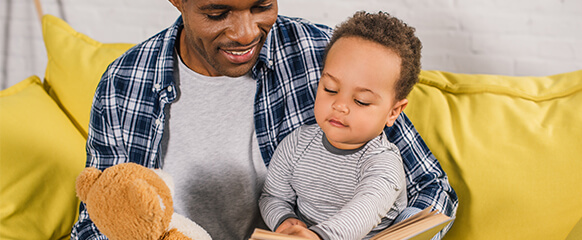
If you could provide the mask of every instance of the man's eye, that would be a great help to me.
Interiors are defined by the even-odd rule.
[[[228,13],[229,12],[221,12],[223,13],[210,14],[206,14],[207,18],[211,20],[217,21],[225,19]]]
[[[273,4],[270,4],[266,5],[260,5],[253,7],[259,11],[265,11],[269,10],[273,8]]]
[[[361,101],[356,99],[354,100],[357,105],[364,106],[369,106],[370,104],[371,103]]]
[[[324,88],[324,91],[330,93],[334,94],[338,92],[337,91],[326,88]]]

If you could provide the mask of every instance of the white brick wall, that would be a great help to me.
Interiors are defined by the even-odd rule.
[[[582,0],[279,0],[279,12],[284,15],[304,17],[314,22],[335,26],[358,10],[377,11],[381,10],[389,12],[415,27],[423,43],[423,68],[456,72],[513,75],[549,75],[582,69]],[[44,12],[65,18],[74,29],[102,42],[125,42],[136,43],[143,40],[170,25],[179,14],[167,0],[41,0]],[[41,28],[34,7],[33,0],[0,0],[0,90],[10,86],[31,75],[43,77],[46,64],[46,54],[42,40]]]

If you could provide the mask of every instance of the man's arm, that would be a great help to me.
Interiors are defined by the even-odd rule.
[[[107,124],[103,115],[103,106],[100,101],[99,92],[102,87],[100,85],[97,90],[98,94],[93,103],[91,111],[91,116],[89,130],[88,140],[86,148],[87,150],[87,158],[86,167],[95,167],[101,170],[113,165],[113,161],[101,161],[101,159],[112,159],[110,158],[102,158],[102,157],[114,155],[115,147],[106,147],[105,141],[112,138],[106,136],[106,132],[111,131],[106,129]],[[74,225],[71,232],[71,239],[87,239],[95,240],[108,238],[100,232],[90,218],[84,203],[81,203],[79,207],[79,216],[78,221]]]
[[[174,41],[183,22],[180,16],[173,25],[127,51],[108,66],[97,87],[91,111],[87,144],[87,167],[91,166],[103,170],[111,166],[127,162],[133,162],[151,168],[160,168],[160,163],[158,154],[164,123],[163,106],[175,99],[175,92],[167,91],[164,87],[173,82],[173,61]],[[106,239],[98,230],[89,217],[84,204],[80,205],[79,221],[74,225],[71,235],[72,239]]]
[[[107,93],[108,78],[106,73],[98,85],[95,98],[92,105],[87,144],[86,146],[87,156],[86,167],[95,167],[102,170],[119,163],[127,162],[127,156],[121,140],[116,140],[121,137],[116,137],[113,130],[111,120],[112,119],[111,112],[116,112],[112,106],[107,106],[107,102],[111,103],[115,101],[106,97],[112,95]],[[90,218],[84,203],[81,203],[79,207],[79,216],[78,220],[73,227],[71,233],[71,239],[89,239],[93,240],[104,239],[108,238],[100,232]]]
[[[447,176],[436,159],[414,127],[412,123],[403,112],[395,123],[393,127],[384,129],[390,141],[399,147],[403,160],[407,183],[408,197],[408,207],[400,214],[409,216],[432,205],[438,210],[449,216],[455,215],[458,207],[458,199],[456,194],[449,183]],[[448,227],[439,234],[444,235],[450,227]],[[399,216],[397,220],[401,220],[405,217]]]
[[[71,232],[71,239],[75,240],[77,239],[105,240],[109,239],[104,235],[100,233],[92,221],[89,217],[84,203],[81,203],[79,209],[79,220],[74,225]]]

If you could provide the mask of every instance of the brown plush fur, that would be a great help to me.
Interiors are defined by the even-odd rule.
[[[173,205],[170,190],[165,183],[154,171],[133,163],[125,163],[108,168],[102,172],[94,168],[87,168],[77,177],[76,187],[79,198],[86,204],[89,215],[99,230],[112,240],[149,239],[155,240],[165,235],[173,213]]]

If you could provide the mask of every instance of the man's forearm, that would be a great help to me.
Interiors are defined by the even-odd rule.
[[[108,240],[108,238],[97,230],[97,228],[89,217],[84,203],[81,203],[79,209],[80,209],[79,218],[77,222],[74,225],[71,232],[71,240]]]

